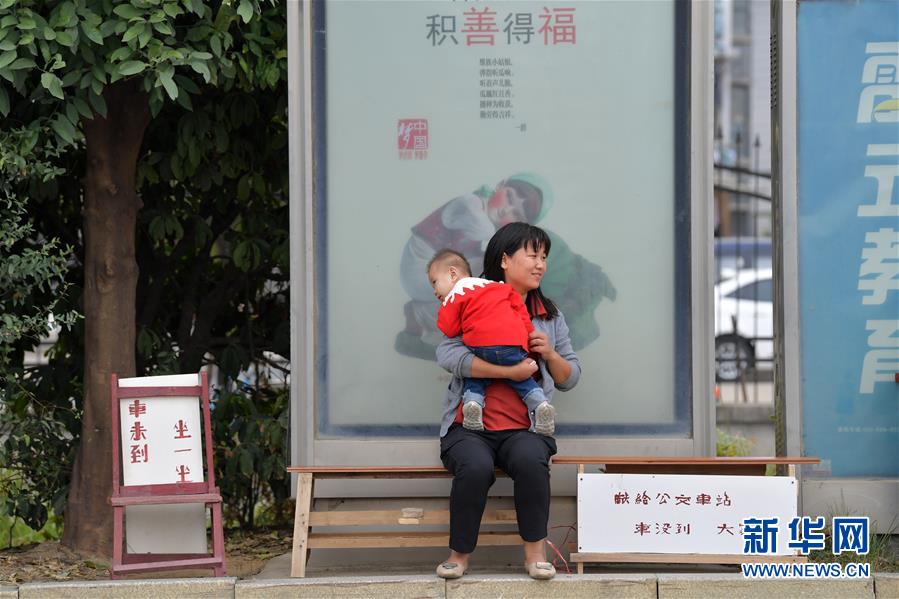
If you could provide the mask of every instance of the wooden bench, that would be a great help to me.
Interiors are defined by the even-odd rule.
[[[557,456],[552,459],[555,465],[567,464],[576,466],[579,474],[583,474],[587,465],[603,465],[605,473],[640,474],[737,475],[752,476],[764,476],[768,465],[787,466],[789,476],[795,476],[795,466],[819,464],[821,459],[814,457],[679,457],[615,456]],[[580,553],[572,552],[568,561],[577,564],[577,572],[582,575],[585,563],[712,563],[716,564],[764,561],[806,561],[806,556],[764,556],[742,555],[738,556],[693,554],[637,553]]]
[[[421,467],[369,467],[333,466],[329,467],[289,467],[288,472],[298,474],[298,481],[291,566],[291,577],[304,577],[309,552],[314,548],[447,547],[449,538],[448,531],[425,532],[395,529],[419,526],[449,526],[449,509],[427,510],[415,507],[389,510],[313,511],[314,488],[316,480],[331,479],[410,479],[451,478],[451,474],[441,466]],[[508,532],[480,532],[478,545],[514,545],[522,543],[518,531],[515,509],[488,509],[483,515],[482,524],[499,525],[512,525],[515,529]],[[360,532],[310,533],[310,528],[324,526],[344,527],[365,526],[389,527],[393,529],[382,532]],[[503,471],[496,470],[496,478],[507,477]]]
[[[304,577],[309,553],[313,548],[446,547],[448,543],[448,532],[426,532],[396,529],[411,526],[449,526],[449,509],[424,510],[419,507],[385,510],[363,510],[313,511],[314,488],[316,480],[383,479],[407,479],[452,478],[442,466],[401,466],[391,467],[349,466],[291,467],[287,471],[298,476],[291,567],[291,577]],[[818,458],[752,458],[578,456],[554,456],[553,465],[572,464],[582,473],[586,465],[604,464],[607,473],[700,474],[763,475],[768,464],[780,465],[819,464]],[[483,514],[482,525],[512,525],[514,529],[507,532],[480,532],[478,544],[485,546],[521,544],[515,509],[489,509]],[[335,527],[377,526],[393,528],[383,532],[348,532],[310,533],[310,527]],[[508,476],[503,471],[496,470],[497,478]],[[583,562],[579,562],[578,571],[583,572]]]

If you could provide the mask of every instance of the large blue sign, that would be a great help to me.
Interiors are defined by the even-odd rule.
[[[899,366],[899,4],[893,0],[864,0],[853,2],[823,0],[798,3],[798,102],[799,258],[804,454],[820,456],[833,477],[899,477],[899,385],[895,379]]]

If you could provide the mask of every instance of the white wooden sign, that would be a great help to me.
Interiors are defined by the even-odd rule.
[[[138,485],[167,484],[182,482],[204,482],[203,463],[201,403],[200,397],[149,397],[137,399],[123,399],[119,401],[123,481],[125,486]],[[130,506],[126,508],[126,533],[128,553],[207,553],[206,524],[206,507],[202,503],[201,504]],[[121,387],[198,386],[201,378],[196,374],[179,375],[127,378],[118,380]]]
[[[795,552],[788,548],[787,525],[797,513],[796,479],[788,477],[694,475],[594,474],[578,474],[578,551],[582,553],[649,553],[741,555],[744,545],[741,522],[747,518],[778,518],[777,555],[791,555]]]

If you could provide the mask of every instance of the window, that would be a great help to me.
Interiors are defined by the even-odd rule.
[[[747,284],[738,288],[726,296],[733,299],[754,301],[757,302],[769,302],[773,301],[773,288],[771,279],[762,279],[755,282]]]

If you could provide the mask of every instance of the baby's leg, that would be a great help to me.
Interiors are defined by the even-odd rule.
[[[469,378],[465,378],[463,386],[463,390],[462,401],[463,427],[470,430],[484,430],[483,419],[483,411],[487,381],[485,379]]]

